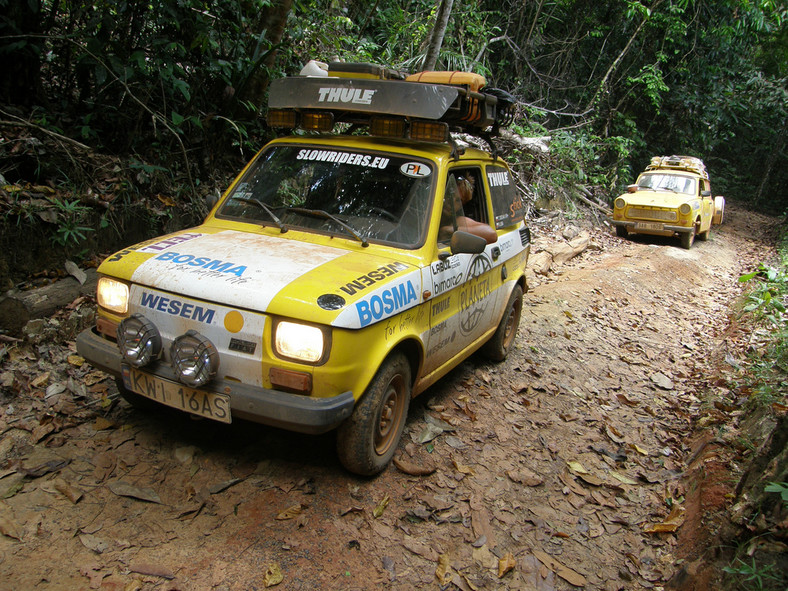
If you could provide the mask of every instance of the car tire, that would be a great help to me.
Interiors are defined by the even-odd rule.
[[[395,353],[387,358],[381,366],[361,399],[356,405],[352,415],[339,427],[337,435],[337,451],[340,461],[347,470],[356,474],[369,476],[381,472],[391,460],[403,433],[407,418],[411,395],[411,369],[407,358],[401,353]]]
[[[116,378],[116,384],[120,396],[134,408],[143,411],[152,411],[163,408],[161,404],[155,401],[127,389],[124,384],[122,378]]]
[[[685,249],[689,250],[694,242],[695,236],[695,226],[693,226],[690,232],[684,233],[681,234],[681,246]]]
[[[523,293],[521,286],[518,283],[514,288],[508,302],[502,318],[496,331],[487,343],[482,347],[482,354],[489,359],[495,361],[502,361],[506,359],[516,337],[522,311]]]
[[[627,238],[628,236],[628,231],[626,227],[622,226],[616,226],[616,235],[621,238]]]
[[[700,241],[707,241],[709,238],[711,234],[711,229],[710,227],[707,231],[703,232],[697,234],[696,239]]]

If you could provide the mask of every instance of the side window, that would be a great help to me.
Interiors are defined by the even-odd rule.
[[[439,234],[439,241],[449,240],[452,232],[458,229],[469,231],[469,225],[474,221],[489,225],[489,216],[487,212],[487,204],[484,195],[484,189],[481,179],[481,171],[477,168],[453,168],[449,174],[445,190],[441,221],[441,230]]]
[[[486,173],[491,195],[494,212],[496,229],[502,228],[516,224],[524,219],[525,209],[523,201],[516,189],[514,182],[508,169],[502,166],[492,165],[486,167]]]

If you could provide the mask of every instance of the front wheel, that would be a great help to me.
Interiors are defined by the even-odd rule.
[[[690,232],[684,233],[681,234],[681,246],[685,249],[690,249],[694,242],[695,236],[695,226],[693,225]]]
[[[391,460],[402,435],[406,422],[411,395],[411,368],[405,356],[399,352],[386,359],[377,372],[366,392],[357,404],[351,416],[339,427],[337,435],[337,453],[342,464],[351,472],[362,475],[373,475],[382,471]]]
[[[491,338],[482,348],[482,353],[489,359],[496,361],[503,361],[507,356],[514,342],[519,325],[522,309],[523,292],[521,287],[518,283],[514,288],[507,304],[506,310],[496,331]]]
[[[616,229],[616,235],[621,238],[627,238],[628,236],[628,231],[626,227],[624,226],[618,226],[617,224]]]

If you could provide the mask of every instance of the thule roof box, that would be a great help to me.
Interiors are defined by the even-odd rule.
[[[513,118],[515,99],[507,92],[487,87],[482,75],[463,72],[424,72],[405,77],[402,73],[370,64],[332,64],[327,67],[327,75],[288,77],[272,81],[269,91],[268,124],[274,128],[300,128],[317,131],[332,131],[335,124],[346,123],[366,128],[371,135],[448,142],[450,129],[485,137],[497,135],[499,128],[510,124]]]

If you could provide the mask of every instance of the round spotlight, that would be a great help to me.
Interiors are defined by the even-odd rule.
[[[216,376],[218,370],[220,357],[218,351],[208,338],[190,329],[186,334],[176,338],[171,347],[171,358],[173,369],[181,382],[192,387],[199,387],[205,385]]]
[[[161,351],[162,342],[160,334],[155,325],[141,314],[134,314],[120,322],[117,329],[117,340],[120,351],[124,359],[134,367],[142,367],[157,359]]]

